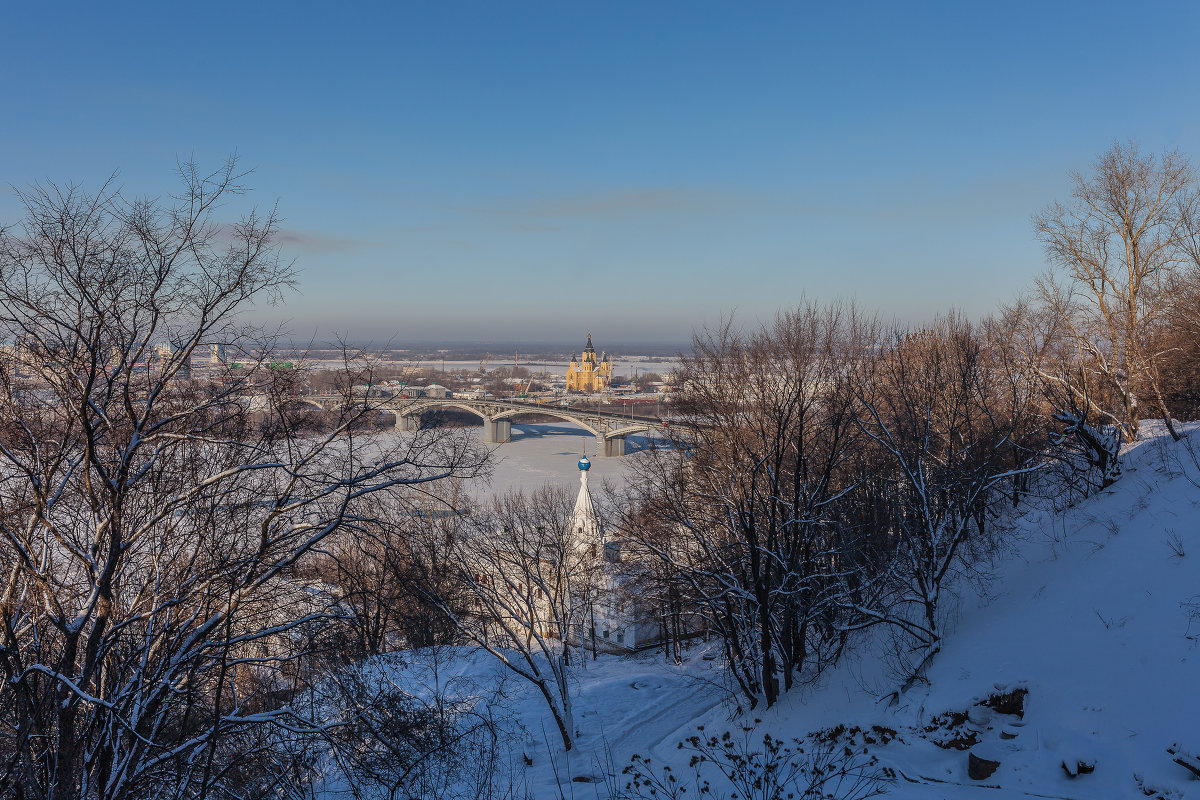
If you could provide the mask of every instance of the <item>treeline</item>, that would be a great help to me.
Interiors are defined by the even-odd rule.
[[[880,624],[896,631],[899,678],[917,677],[945,634],[944,593],[969,566],[996,553],[1009,512],[1044,484],[1038,475],[1053,462],[1066,466],[1082,488],[1096,481],[1078,438],[1065,438],[1030,371],[1008,345],[1003,327],[991,322],[977,325],[951,314],[917,330],[890,330],[851,307],[808,304],[751,333],[736,333],[730,325],[698,335],[684,366],[679,407],[692,424],[675,428],[675,442],[639,462],[640,480],[628,506],[635,516],[623,527],[641,558],[656,564],[638,585],[668,616],[702,616],[720,636],[735,684],[751,706],[773,704],[786,690],[811,681],[837,660],[854,632]]]
[[[701,618],[722,640],[733,683],[751,708],[815,678],[840,656],[854,631],[880,626],[892,634],[894,674],[906,684],[919,680],[946,632],[946,599],[958,577],[980,570],[1003,546],[1006,524],[1031,492],[1067,502],[1110,484],[1120,473],[1120,444],[1137,438],[1146,418],[1157,418],[1178,439],[1178,419],[1196,418],[1200,384],[1195,358],[1200,350],[1200,197],[1195,171],[1181,154],[1144,155],[1134,145],[1118,144],[1098,159],[1089,173],[1072,175],[1073,197],[1033,217],[1052,267],[1025,296],[977,323],[951,312],[919,327],[888,327],[852,306],[806,303],[751,331],[736,330],[732,322],[698,333],[683,363],[677,407],[692,425],[674,427],[672,446],[643,460],[623,528],[648,566],[639,572],[638,586],[665,619]]]
[[[327,547],[385,519],[382,508],[412,500],[407,493],[451,477],[479,475],[485,456],[457,432],[371,439],[360,432],[373,413],[350,394],[316,434],[307,413],[294,402],[302,376],[271,367],[279,340],[238,316],[251,302],[270,299],[293,284],[293,271],[277,257],[275,215],[249,213],[234,225],[219,223],[221,204],[243,191],[242,174],[232,160],[211,174],[182,164],[180,192],[164,202],[129,198],[109,184],[94,193],[53,183],[18,192],[25,214],[16,224],[0,229],[0,661],[0,798],[139,798],[278,797],[311,784],[329,758],[293,745],[321,736],[328,751],[355,719],[301,710],[299,698],[343,665],[341,624],[358,600],[305,578],[305,570]],[[235,343],[258,358],[221,376],[192,376],[187,365],[212,341]]]
[[[1072,198],[1034,218],[1052,266],[1027,294],[983,321],[948,312],[924,325],[896,329],[850,305],[805,303],[752,330],[729,323],[697,333],[681,369],[673,442],[637,458],[638,477],[625,494],[581,511],[571,491],[546,490],[472,506],[464,482],[487,474],[487,458],[461,430],[428,428],[405,437],[372,435],[378,412],[354,387],[373,378],[371,360],[354,356],[322,385],[345,401],[319,417],[296,401],[306,376],[269,367],[276,340],[238,316],[247,304],[287,290],[295,276],[276,256],[274,216],[250,214],[234,227],[215,221],[221,201],[243,190],[234,163],[208,175],[184,164],[181,194],[164,203],[51,185],[20,192],[25,218],[0,233],[0,341],[0,396],[0,796],[20,798],[167,798],[303,796],[332,775],[357,796],[513,795],[501,784],[500,725],[473,693],[410,693],[377,655],[405,653],[410,663],[463,643],[492,655],[545,699],[566,750],[575,740],[571,673],[588,654],[598,619],[659,619],[665,653],[675,656],[696,630],[720,637],[731,685],[745,706],[769,705],[834,664],[863,630],[889,633],[896,683],[918,681],[946,634],[949,601],[962,576],[978,574],[1004,545],[1009,522],[1031,496],[1065,502],[1106,487],[1120,475],[1120,448],[1158,418],[1171,434],[1200,408],[1200,197],[1193,168],[1179,153],[1156,158],[1118,144],[1075,180]],[[263,357],[221,380],[190,378],[183,368],[202,342],[239,342]],[[163,341],[172,345],[149,369],[147,355]]]

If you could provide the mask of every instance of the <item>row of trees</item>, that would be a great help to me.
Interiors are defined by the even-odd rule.
[[[645,474],[633,503],[640,524],[628,528],[646,558],[661,563],[659,591],[669,594],[682,586],[721,636],[736,685],[753,706],[814,678],[838,657],[853,631],[883,622],[912,638],[921,660],[936,651],[943,633],[942,592],[974,552],[989,550],[993,522],[1041,463],[1042,442],[1018,371],[993,362],[988,332],[952,315],[914,333],[889,331],[851,307],[809,304],[748,335],[728,327],[698,336],[684,365],[680,408],[694,424],[675,433],[678,441],[640,464]]]
[[[23,798],[87,798],[252,796],[270,785],[277,760],[274,731],[316,727],[287,702],[314,664],[312,653],[328,622],[341,613],[331,598],[303,581],[297,570],[336,536],[378,524],[380,501],[405,488],[480,471],[484,458],[454,432],[390,440],[366,439],[355,433],[366,410],[347,402],[335,424],[318,437],[302,433],[285,372],[269,369],[273,337],[244,325],[238,314],[249,302],[269,300],[294,280],[273,245],[277,218],[250,212],[234,225],[218,224],[217,208],[241,192],[241,174],[232,162],[210,175],[183,164],[181,193],[164,203],[126,197],[111,185],[94,194],[53,184],[19,193],[27,214],[20,225],[0,231],[0,440],[0,796]],[[197,379],[185,378],[185,366],[199,347],[214,342],[241,342],[247,367]]]
[[[1179,381],[1196,374],[1186,358],[1193,354],[1198,319],[1196,267],[1200,262],[1200,186],[1194,166],[1177,150],[1159,157],[1141,152],[1135,144],[1117,144],[1097,159],[1088,173],[1072,173],[1072,200],[1053,204],[1034,217],[1035,229],[1046,250],[1052,270],[1037,282],[1031,303],[1026,304],[1025,353],[1041,379],[1054,383],[1081,410],[1099,423],[1115,425],[1126,442],[1136,439],[1142,417],[1160,416],[1178,440],[1171,414],[1194,409],[1195,391]]]
[[[944,635],[947,591],[959,577],[977,571],[1002,545],[1005,519],[1031,491],[1090,492],[1117,479],[1121,442],[1135,439],[1145,416],[1158,416],[1178,439],[1172,415],[1194,413],[1199,383],[1188,361],[1200,347],[1200,190],[1194,170],[1178,152],[1157,158],[1120,143],[1102,156],[1087,175],[1074,174],[1072,202],[1052,205],[1033,219],[1052,266],[1030,294],[976,325],[953,313],[917,329],[888,328],[851,306],[806,304],[753,331],[738,331],[731,323],[697,334],[681,371],[677,409],[694,424],[674,427],[672,446],[643,461],[626,528],[641,548],[651,595],[664,614],[701,613],[721,637],[734,684],[750,704],[772,704],[789,688],[814,678],[837,658],[852,632],[880,625],[896,633],[896,666],[907,681],[918,680]]]
[[[594,529],[580,528],[568,493],[546,491],[464,514],[461,483],[487,470],[486,459],[459,430],[427,430],[402,438],[367,433],[372,408],[350,390],[363,373],[347,368],[345,405],[318,429],[292,401],[297,373],[269,369],[275,337],[245,324],[239,312],[289,288],[294,275],[274,249],[275,215],[249,212],[236,224],[219,224],[217,210],[243,190],[232,162],[210,175],[184,164],[181,193],[165,202],[128,198],[110,185],[96,193],[51,185],[21,192],[26,217],[0,238],[0,662],[0,795],[32,798],[257,796],[309,779],[328,761],[305,743],[321,742],[347,764],[399,764],[377,772],[395,792],[434,749],[469,740],[486,747],[487,720],[420,704],[400,690],[376,705],[354,695],[378,678],[346,669],[359,654],[467,642],[493,654],[542,692],[568,748],[574,736],[569,672],[601,593],[614,586]],[[891,329],[850,306],[808,303],[751,332],[727,324],[698,334],[681,373],[676,441],[640,460],[641,475],[624,503],[621,583],[661,616],[669,647],[700,625],[720,635],[733,684],[752,707],[815,679],[863,628],[895,631],[901,675],[916,680],[945,635],[947,592],[1001,546],[1007,514],[1052,479],[1089,492],[1119,475],[1119,442],[1137,437],[1145,416],[1183,416],[1200,398],[1189,361],[1200,349],[1197,178],[1181,155],[1154,158],[1119,144],[1076,180],[1073,200],[1035,218],[1054,268],[1025,299],[978,324],[951,313],[912,331]],[[183,368],[197,349],[213,342],[240,343],[243,367],[189,377]]]

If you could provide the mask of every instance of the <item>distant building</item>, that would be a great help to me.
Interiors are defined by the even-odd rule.
[[[577,359],[574,354],[566,373],[566,392],[596,392],[607,388],[611,380],[613,365],[609,356],[602,352],[598,359],[592,343],[591,335],[589,331],[586,345],[581,358]]]
[[[445,399],[449,393],[447,388],[435,382],[424,388],[423,393],[426,398]]]
[[[417,366],[407,365],[400,367],[399,371],[401,379],[410,380],[425,377],[429,377],[433,374],[431,368]]]
[[[401,389],[401,396],[408,399],[428,398],[435,399],[445,399],[450,395],[449,390],[445,387],[437,383],[432,383],[428,386],[406,386]]]
[[[158,368],[165,371],[173,368],[175,377],[188,380],[191,376],[191,366],[190,359],[186,357],[182,345],[168,342],[162,342],[154,345],[152,358],[157,360]],[[149,369],[149,361],[143,367]],[[136,369],[143,365],[135,365]]]

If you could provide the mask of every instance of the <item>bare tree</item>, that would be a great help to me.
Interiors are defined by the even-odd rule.
[[[857,384],[862,391],[858,424],[880,454],[876,479],[881,485],[880,499],[887,505],[880,532],[892,553],[883,570],[872,578],[879,592],[870,605],[855,602],[864,624],[887,623],[906,631],[916,643],[920,656],[914,674],[938,651],[943,634],[943,594],[954,576],[991,549],[989,522],[996,509],[996,491],[1019,477],[1041,469],[1040,459],[1010,453],[1026,445],[1018,438],[1025,426],[1020,415],[1023,406],[1011,401],[1009,380],[986,359],[985,340],[965,321],[951,314],[914,333],[896,335],[892,345],[869,362],[869,374]]]
[[[657,617],[664,657],[677,665],[683,664],[683,646],[686,640],[708,629],[708,617],[701,598],[696,595],[686,574],[691,564],[689,538],[685,530],[671,521],[673,515],[663,515],[656,509],[663,496],[657,492],[653,502],[648,502],[647,492],[637,490],[622,492],[620,504],[625,519],[621,527],[626,532],[616,544],[618,593],[648,618]],[[665,459],[657,458],[642,472],[654,475],[658,487],[671,478],[671,465]],[[660,472],[665,466],[667,474]]]
[[[1165,353],[1156,347],[1156,331],[1163,325],[1172,300],[1167,288],[1174,273],[1191,259],[1200,209],[1200,195],[1194,170],[1184,155],[1173,151],[1158,157],[1141,153],[1135,144],[1116,144],[1096,160],[1089,174],[1072,173],[1072,201],[1068,204],[1055,203],[1034,217],[1035,228],[1046,249],[1053,271],[1037,283],[1039,300],[1053,312],[1078,352],[1079,365],[1105,384],[1103,392],[1085,391],[1072,383],[1069,375],[1043,370],[1043,378],[1060,383],[1097,417],[1117,425],[1127,442],[1137,438],[1144,397],[1154,402],[1175,439],[1179,438],[1166,406],[1158,366]],[[1111,391],[1114,403],[1100,402]]]
[[[666,562],[700,604],[722,640],[733,679],[752,707],[764,700],[769,707],[798,680],[810,680],[834,659],[844,642],[836,617],[837,599],[845,584],[840,568],[850,532],[840,524],[840,508],[859,483],[850,465],[860,431],[854,423],[853,362],[874,347],[877,323],[844,306],[821,307],[811,303],[778,316],[773,324],[743,335],[729,324],[695,335],[691,354],[684,359],[677,408],[693,424],[676,428],[674,447],[646,461],[638,507],[641,520],[631,519],[627,526],[646,552]]]
[[[328,596],[297,581],[297,569],[312,551],[335,532],[372,521],[374,495],[472,470],[478,460],[463,439],[419,435],[402,439],[358,436],[357,421],[372,410],[349,397],[328,432],[314,438],[298,435],[294,409],[283,403],[289,371],[273,368],[272,339],[243,323],[237,313],[251,302],[269,299],[292,283],[292,272],[275,251],[276,216],[251,212],[231,226],[217,223],[219,205],[243,191],[233,160],[209,175],[183,164],[181,193],[167,201],[131,200],[110,185],[95,193],[53,184],[19,192],[26,214],[20,225],[0,231],[0,326],[11,345],[0,398],[6,423],[0,434],[0,548],[5,572],[0,587],[0,793],[21,797],[76,798],[247,796],[261,788],[261,771],[276,763],[269,728],[308,726],[287,703],[288,694],[303,685],[302,661],[315,624],[328,615]],[[199,370],[193,362],[210,344],[241,349],[237,362]]]
[[[1196,244],[1191,247],[1194,263],[1186,270],[1178,271],[1172,277],[1169,288],[1172,301],[1168,322],[1153,345],[1153,349],[1164,354],[1160,362],[1155,364],[1158,382],[1165,395],[1167,405],[1173,415],[1180,419],[1194,420],[1200,417],[1200,224],[1194,227]]]
[[[345,613],[345,629],[350,633],[346,654],[369,655],[448,644],[458,639],[456,627],[432,596],[460,615],[470,608],[470,593],[456,578],[455,554],[466,529],[467,499],[458,480],[446,480],[413,488],[378,505],[378,521],[339,534],[326,546],[322,557],[314,564],[314,572],[332,585]]]
[[[464,636],[500,660],[512,672],[533,684],[544,698],[559,731],[565,750],[571,750],[575,736],[571,685],[572,641],[582,650],[588,608],[595,602],[602,560],[599,523],[579,520],[574,512],[575,499],[565,487],[545,486],[528,495],[511,493],[496,499],[491,509],[477,514],[471,534],[457,548],[459,578],[475,599],[475,613],[463,614],[442,600],[443,606]]]
[[[333,671],[307,697],[333,730],[332,735],[292,737],[288,743],[291,752],[317,752],[324,756],[321,787],[362,799],[440,798],[469,800],[504,796],[501,737],[503,730],[496,713],[504,698],[504,680],[487,686],[443,668],[443,661],[456,659],[453,648],[430,647],[357,662]]]

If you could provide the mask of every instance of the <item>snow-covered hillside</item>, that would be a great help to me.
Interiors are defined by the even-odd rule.
[[[1200,569],[1200,469],[1170,456],[1180,449],[1164,436],[1150,436],[1125,453],[1125,474],[1113,487],[1062,512],[1030,511],[1020,521],[1008,552],[995,564],[986,589],[964,587],[954,626],[928,672],[929,682],[894,696],[898,684],[869,645],[862,645],[817,687],[791,693],[771,710],[744,717],[722,701],[718,649],[698,643],[683,666],[668,665],[653,653],[625,658],[602,655],[577,671],[576,725],[581,736],[569,758],[557,748],[553,723],[530,687],[511,681],[502,714],[517,767],[531,761],[521,780],[534,797],[605,797],[604,772],[619,772],[634,754],[684,769],[688,758],[675,745],[702,724],[709,732],[755,724],[756,732],[790,739],[845,725],[844,742],[869,751],[893,779],[888,796],[901,798],[1050,797],[1057,798],[1200,797],[1200,779],[1174,761],[1167,748],[1200,753]],[[463,652],[441,674],[469,674],[477,685],[487,684],[503,673],[496,661]],[[967,774],[971,752],[1000,764],[989,778],[973,781]]]
[[[998,565],[988,591],[965,600],[957,624],[929,671],[930,685],[913,688],[895,703],[877,702],[888,684],[867,664],[849,665],[812,696],[789,698],[766,717],[765,725],[794,731],[834,724],[880,725],[899,731],[901,739],[875,752],[898,773],[895,797],[977,797],[981,785],[1004,787],[1003,795],[1093,798],[1152,796],[1177,797],[1200,788],[1200,780],[1174,761],[1166,749],[1176,744],[1195,754],[1200,749],[1200,622],[1193,610],[1200,593],[1200,476],[1185,457],[1191,475],[1180,474],[1179,447],[1163,436],[1152,436],[1126,451],[1124,477],[1107,491],[1061,513],[1030,513],[1023,519],[1012,554]],[[931,745],[955,739],[979,739],[978,751],[1001,762],[991,778],[974,782],[967,776],[968,752]],[[1016,689],[1025,689],[1023,716],[1003,715],[977,705],[982,699]],[[924,729],[968,711],[971,719],[954,728]],[[1062,764],[1093,766],[1095,772],[1069,777]]]

